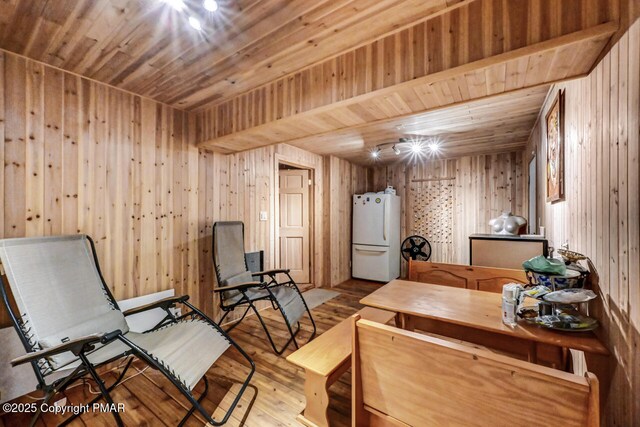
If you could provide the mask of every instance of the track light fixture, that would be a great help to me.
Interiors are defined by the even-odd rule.
[[[408,145],[407,150],[404,150],[409,157],[413,159],[421,158],[426,154],[435,155],[441,152],[441,143],[437,139],[425,140],[420,137],[413,139],[402,137],[396,142],[390,142],[377,145],[370,150],[370,154],[373,159],[376,160],[380,159],[383,150],[390,147],[397,157],[402,153],[401,146],[404,145]]]

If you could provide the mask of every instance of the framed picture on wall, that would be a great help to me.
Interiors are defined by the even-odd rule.
[[[546,175],[547,201],[553,203],[564,199],[564,92],[559,90],[546,116],[546,137],[547,157],[546,161],[547,165]]]

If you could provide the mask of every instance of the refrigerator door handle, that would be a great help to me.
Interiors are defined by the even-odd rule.
[[[388,225],[387,204],[387,198],[384,198],[383,209],[383,240],[387,242],[387,229]]]
[[[365,249],[356,247],[355,250],[358,252],[363,252],[382,253],[387,252],[387,248],[385,247],[383,247],[379,249]]]

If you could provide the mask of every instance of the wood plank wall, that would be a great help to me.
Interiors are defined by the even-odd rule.
[[[0,52],[0,162],[4,165],[0,177],[0,199],[4,201],[0,214],[0,237],[13,237],[85,233],[94,238],[105,278],[118,300],[172,288],[178,293],[190,293],[198,306],[197,228],[197,182],[198,150],[188,141],[186,113],[6,52]]]
[[[609,345],[615,363],[610,394],[605,413],[605,426],[637,426],[640,419],[640,307],[640,237],[639,176],[640,20],[637,20],[604,57],[588,77],[557,86],[552,89],[553,96],[560,89],[565,90],[565,200],[554,204],[546,203],[546,144],[544,118],[553,99],[548,100],[532,133],[528,153],[533,150],[537,153],[538,199],[538,212],[552,245],[556,247],[568,242],[570,249],[583,253],[590,257],[598,274],[600,294],[598,311],[603,327],[601,331]]]
[[[314,221],[312,227],[312,235],[314,250],[312,257],[314,263],[312,273],[314,285],[320,286],[325,283],[323,262],[324,244],[323,224],[324,170],[324,157],[282,144],[229,155],[201,151],[200,162],[200,212],[198,225],[200,246],[200,292],[211,295],[216,282],[211,253],[213,225],[214,221],[235,220],[243,221],[245,225],[245,248],[246,252],[264,250],[265,268],[278,268],[276,235],[277,217],[276,193],[277,181],[277,163],[281,161],[305,167],[313,170],[314,189],[312,195],[314,202]],[[259,221],[259,211],[267,211],[268,221]],[[218,301],[216,297],[214,310],[218,316]]]
[[[0,197],[4,202],[0,215],[0,238],[43,235],[85,233],[94,237],[105,279],[118,300],[174,288],[177,294],[190,294],[193,302],[215,317],[218,313],[212,290],[215,282],[211,256],[212,222],[224,219],[245,221],[246,250],[265,250],[266,267],[276,266],[276,161],[283,161],[315,170],[313,197],[315,201],[313,284],[319,286],[331,284],[324,262],[326,258],[342,268],[340,277],[348,278],[343,267],[349,263],[350,252],[338,251],[326,246],[325,219],[324,184],[330,182],[339,203],[350,197],[356,187],[336,185],[325,179],[325,157],[282,144],[230,155],[215,154],[195,148],[193,117],[165,105],[106,86],[10,53],[0,52],[0,160],[5,165],[0,177]],[[351,168],[349,162],[333,160],[327,172],[342,180],[342,172]],[[331,209],[339,214],[340,222],[350,224],[350,217],[341,206],[331,205]],[[268,211],[268,221],[259,221],[259,211]],[[7,325],[6,313],[0,309],[0,325]],[[365,168],[353,166],[361,177]]]
[[[618,10],[614,2],[603,0],[564,1],[556,0],[522,0],[511,2],[500,0],[478,0],[454,5],[450,10],[378,40],[351,50],[247,92],[222,103],[203,109],[197,113],[196,141],[202,142],[298,114],[427,75],[574,32],[616,19]],[[375,111],[352,111],[365,117],[375,117]],[[441,96],[453,96],[448,88]],[[500,83],[487,80],[486,86]]]
[[[328,246],[325,255],[325,270],[328,284],[334,286],[351,278],[351,246],[353,194],[361,194],[369,190],[371,186],[371,175],[369,169],[354,164],[334,156],[328,156],[325,163],[326,170],[325,174],[327,193],[325,200],[326,206],[325,224]]]
[[[278,162],[296,165],[313,170],[314,219],[312,224],[313,256],[312,281],[314,286],[332,286],[350,278],[350,242],[351,218],[350,202],[352,193],[367,191],[367,169],[331,156],[321,156],[284,144],[280,144],[229,155],[202,151],[200,158],[200,212],[198,225],[200,246],[200,290],[203,296],[210,295],[215,283],[215,275],[211,261],[212,223],[222,220],[242,220],[245,224],[245,245],[247,251],[265,250],[265,268],[279,267],[276,236],[278,203],[276,196]],[[265,221],[259,221],[259,211],[266,211],[269,219]]]
[[[432,261],[469,264],[469,246],[468,235],[475,233],[490,233],[488,221],[497,216],[504,210],[510,210],[515,214],[526,216],[526,180],[524,174],[523,151],[500,154],[472,156],[443,160],[426,160],[415,164],[401,163],[373,169],[373,191],[379,191],[390,185],[395,187],[401,199],[402,208],[401,235],[403,239],[415,233],[412,227],[414,214],[411,197],[411,186],[416,185],[415,180],[453,177],[455,185],[454,192],[455,198],[453,225],[452,248],[447,245],[432,244]],[[406,275],[406,263],[402,262],[402,275]]]

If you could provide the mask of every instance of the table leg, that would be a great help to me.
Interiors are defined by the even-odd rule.
[[[399,328],[402,328],[402,313],[397,312],[395,316],[395,326]]]
[[[304,390],[306,401],[306,405],[302,415],[300,416],[299,421],[308,426],[329,427],[329,422],[327,413],[329,404],[328,387],[328,377],[321,376],[306,369],[305,374],[306,375]]]
[[[527,353],[527,358],[530,363],[538,364],[537,349],[537,344],[534,340],[529,343],[529,347]]]
[[[605,403],[607,402],[611,380],[612,372],[611,358],[607,355],[589,353],[585,353],[587,371],[591,372],[597,377],[599,385],[599,396],[601,413],[603,413]]]
[[[414,331],[415,329],[415,322],[413,316],[403,313],[397,313],[396,315],[395,322],[397,327],[410,331]]]

